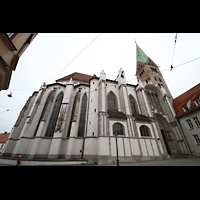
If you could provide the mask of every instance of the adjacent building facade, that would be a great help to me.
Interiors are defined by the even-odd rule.
[[[12,73],[12,71],[17,69],[16,68],[17,64],[20,57],[26,49],[37,34],[38,33],[0,33],[0,91],[8,89]]]
[[[90,163],[104,164],[109,163],[116,163],[116,136],[118,146],[119,158],[119,162],[131,162],[141,160],[162,159],[174,154],[189,154],[190,152],[179,124],[175,116],[176,114],[170,102],[170,94],[162,76],[155,64],[144,61],[143,65],[136,72],[138,79],[138,85],[126,84],[125,72],[121,69],[118,72],[116,80],[110,80],[106,78],[106,73],[102,70],[99,77],[95,75],[92,76],[75,72],[67,76],[57,80],[55,83],[47,85],[45,84],[28,99],[19,116],[13,128],[5,148],[2,156],[9,157],[17,157],[20,153],[24,159],[55,159],[62,158],[68,160],[85,159]],[[137,64],[141,61],[140,58],[145,57],[144,52],[137,49]],[[156,77],[157,82],[153,82],[154,77],[148,68],[156,69],[158,73]],[[146,81],[142,72],[151,78]]]
[[[0,136],[0,154],[1,154],[4,148],[9,135],[11,134],[6,132],[5,133],[1,133]]]
[[[190,148],[190,150],[194,156],[200,156],[200,84],[198,84],[192,88],[184,93],[178,97],[174,99],[173,106],[176,113],[176,117],[180,123]]]

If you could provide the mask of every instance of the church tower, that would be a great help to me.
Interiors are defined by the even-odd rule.
[[[145,85],[150,83],[155,85],[161,88],[164,88],[167,94],[167,98],[168,97],[171,104],[172,106],[173,104],[173,98],[163,77],[160,71],[158,66],[150,59],[136,43],[136,55],[137,61],[136,66],[137,64],[136,70],[136,74],[137,80],[139,83],[139,79]]]

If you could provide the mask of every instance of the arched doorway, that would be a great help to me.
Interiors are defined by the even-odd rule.
[[[160,114],[156,113],[155,116],[158,122],[162,138],[168,154],[170,155],[175,154],[177,154],[178,146],[176,139],[172,131],[170,126],[171,126],[164,117]]]

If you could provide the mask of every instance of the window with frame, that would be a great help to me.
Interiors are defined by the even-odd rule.
[[[67,137],[71,136],[70,135],[71,128],[75,113],[76,106],[78,98],[78,94],[76,94],[73,105],[72,110],[72,112],[69,125],[68,130]]]
[[[8,37],[11,39],[18,33],[7,33]]]
[[[63,92],[61,92],[57,97],[55,102],[54,105],[53,110],[51,114],[51,118],[50,118],[49,122],[45,136],[46,137],[53,137],[55,128],[59,113],[63,98]]]
[[[193,125],[190,119],[187,119],[186,121],[188,124],[190,129],[193,128]]]
[[[137,113],[136,104],[134,97],[131,95],[129,95],[129,99],[132,113]]]
[[[82,99],[81,111],[79,123],[78,136],[79,137],[84,137],[85,122],[86,114],[87,100],[87,96],[85,93]]]
[[[197,126],[200,126],[200,121],[199,123],[198,117],[194,116],[196,117],[193,117],[194,120]]]
[[[189,110],[187,106],[188,105],[183,105],[185,106],[182,106],[183,111],[186,112]]]
[[[193,135],[194,138],[196,142],[196,144],[200,144],[200,140],[198,135]]]
[[[144,125],[142,125],[141,127],[140,125],[140,130],[141,136],[146,136],[150,137],[151,135],[150,136],[150,131],[149,127],[148,127]]]
[[[194,98],[195,105],[198,106],[200,105],[200,97],[199,97],[195,99]]]
[[[107,99],[108,109],[109,110],[115,110],[116,112],[117,108],[117,105],[116,98],[113,92],[110,92],[108,95]]]
[[[124,135],[124,129],[123,125],[119,123],[115,123],[113,126],[113,135]]]

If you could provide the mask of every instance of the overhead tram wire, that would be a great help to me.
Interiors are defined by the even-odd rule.
[[[181,66],[190,62],[192,62],[198,59],[200,59],[200,57],[197,58],[192,60],[191,60],[187,62],[181,64],[174,67],[172,68],[176,68]],[[1,111],[0,113],[9,112],[10,111],[22,109],[23,108],[16,108],[14,109],[10,109],[6,111]],[[127,81],[126,82],[126,83],[134,80],[137,80],[137,78],[133,78],[135,79],[131,79]],[[163,72],[171,69],[168,68],[166,69],[165,69],[159,72]],[[106,87],[113,87],[113,85],[109,86]],[[94,92],[95,90],[91,91],[89,92]],[[102,90],[100,89],[102,88],[98,89],[98,90]],[[69,98],[71,98],[70,96]],[[65,99],[67,99],[66,97]],[[41,103],[40,105],[42,105]]]
[[[57,76],[69,66],[75,59],[89,47],[102,33],[101,33],[93,39],[88,45],[75,56],[67,65],[67,66],[64,67],[54,78],[49,81],[50,82],[54,80]],[[11,91],[23,90],[30,90],[35,89],[37,88],[33,88],[31,89],[14,89]],[[8,90],[7,91],[11,93],[12,92]]]
[[[77,57],[81,55],[81,53],[83,53],[96,39],[103,33],[101,33],[95,37],[88,45],[75,56],[62,70],[53,78],[49,81],[49,82],[53,81],[56,77],[68,67]]]

